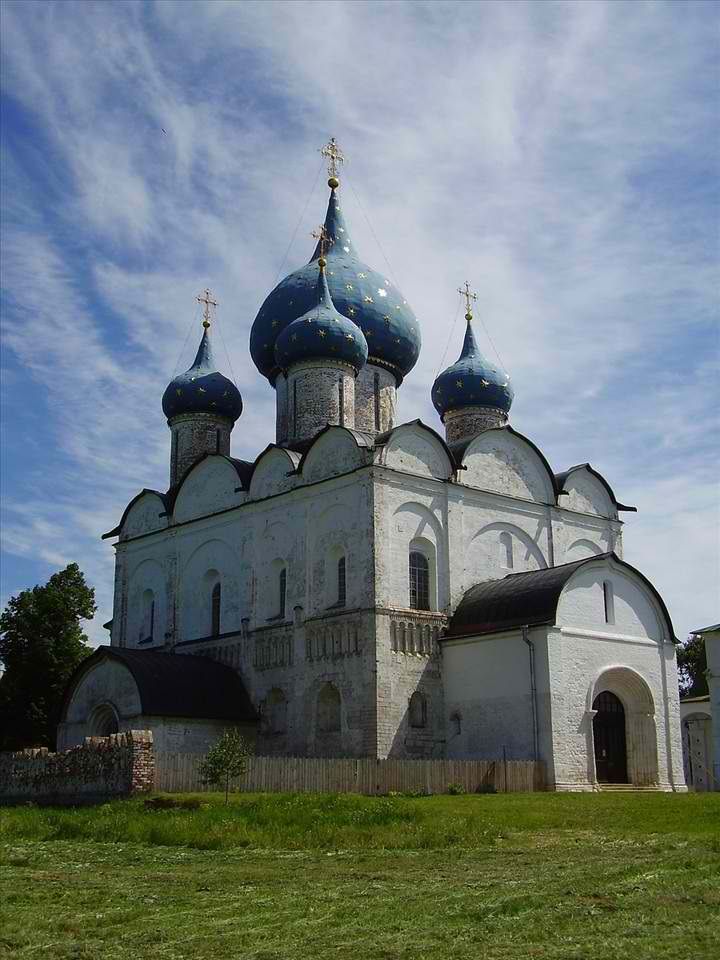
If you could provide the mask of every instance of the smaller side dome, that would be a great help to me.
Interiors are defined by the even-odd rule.
[[[336,310],[329,292],[325,271],[324,258],[321,258],[317,282],[316,305],[284,328],[276,340],[275,349],[275,362],[280,369],[286,371],[294,364],[306,360],[327,360],[349,364],[358,373],[366,363],[368,356],[368,345],[362,330]]]
[[[218,371],[214,358],[208,329],[206,327],[193,364],[187,371],[174,378],[165,390],[162,400],[162,408],[168,420],[181,414],[206,413],[229,418],[234,422],[241,416],[243,404],[240,392],[233,382]]]
[[[507,374],[484,357],[477,346],[472,325],[472,313],[466,313],[467,327],[461,353],[457,361],[438,375],[432,387],[432,402],[442,419],[450,411],[469,406],[492,407],[508,413],[515,395]]]

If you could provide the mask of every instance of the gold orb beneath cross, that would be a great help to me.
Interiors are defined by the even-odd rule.
[[[328,180],[328,186],[332,189],[336,189],[339,185],[339,180],[336,176],[331,176]]]

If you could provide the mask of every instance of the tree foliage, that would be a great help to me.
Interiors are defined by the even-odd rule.
[[[5,669],[0,679],[0,749],[21,749],[28,746],[54,746],[56,728],[64,690],[69,677],[80,662],[92,652],[80,624],[80,620],[92,618],[96,610],[93,588],[88,586],[77,564],[69,564],[66,568],[52,575],[46,584],[23,591],[10,599],[0,618],[0,661]]]
[[[225,791],[225,803],[227,804],[230,785],[231,780],[240,776],[245,772],[248,758],[251,754],[250,746],[235,728],[225,730],[222,737],[211,747],[200,766],[200,775],[203,783],[210,785],[223,786]]]
[[[682,696],[703,696],[708,694],[708,686],[705,674],[707,667],[706,651],[703,636],[691,634],[685,642],[677,648],[677,658],[679,673],[680,692]]]

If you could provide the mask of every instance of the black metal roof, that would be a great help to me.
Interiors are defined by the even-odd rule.
[[[87,672],[107,659],[123,663],[131,673],[137,685],[141,701],[142,713],[146,715],[236,721],[257,721],[257,714],[239,675],[228,666],[204,657],[176,654],[103,645],[81,663],[71,678],[66,689],[62,712],[64,718],[67,706],[78,683]]]
[[[508,575],[502,579],[483,582],[472,587],[465,593],[450,621],[445,637],[449,638],[494,633],[527,625],[555,624],[557,605],[564,586],[579,568],[595,561],[612,559],[618,564],[640,577],[652,592],[665,616],[671,640],[676,640],[669,615],[662,599],[653,586],[638,570],[621,560],[612,552],[592,556],[566,564],[539,570]]]

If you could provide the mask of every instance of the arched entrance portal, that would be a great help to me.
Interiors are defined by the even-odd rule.
[[[117,714],[111,705],[106,703],[99,706],[92,714],[89,725],[90,726],[91,736],[102,737],[106,737],[112,734],[118,733],[119,729]]]
[[[593,702],[593,710],[596,711],[593,721],[593,734],[597,781],[601,783],[628,783],[625,713],[621,700],[614,694],[607,690],[600,693]]]

